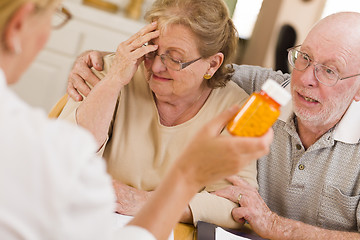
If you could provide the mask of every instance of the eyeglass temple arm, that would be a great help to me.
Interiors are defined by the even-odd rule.
[[[196,59],[189,62],[184,63],[180,63],[181,65],[181,69],[182,69],[197,61],[202,58],[200,57]]]

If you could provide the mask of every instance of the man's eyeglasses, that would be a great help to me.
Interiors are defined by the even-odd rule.
[[[58,29],[64,26],[72,17],[71,13],[65,8],[65,7],[61,6],[57,8],[53,16],[52,21],[52,28],[54,29]]]
[[[195,62],[202,58],[200,57],[195,59],[191,61],[183,63],[183,62],[174,59],[167,54],[163,54],[159,55],[156,50],[155,52],[151,52],[145,55],[145,58],[152,60],[157,56],[159,56],[161,60],[161,62],[168,68],[177,71],[179,71],[185,68]]]
[[[288,60],[291,66],[295,69],[301,71],[305,70],[312,63],[314,66],[314,74],[317,80],[321,83],[327,86],[333,86],[340,80],[342,80],[357,76],[359,76],[360,74],[357,74],[342,78],[339,75],[335,70],[319,63],[315,63],[307,54],[300,51],[295,48],[297,48],[301,46],[302,45],[299,45],[292,48],[287,49],[288,53]]]

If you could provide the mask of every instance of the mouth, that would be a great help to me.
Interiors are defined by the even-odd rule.
[[[163,77],[153,74],[152,73],[152,77],[154,80],[161,81],[169,81],[173,79]]]
[[[313,103],[318,103],[320,102],[315,99],[308,97],[305,96],[300,94],[301,93],[298,93],[300,97],[302,97],[306,102]]]
[[[318,102],[318,101],[311,98],[307,97],[304,96],[304,99],[309,102]]]

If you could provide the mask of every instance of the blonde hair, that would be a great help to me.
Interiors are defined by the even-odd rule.
[[[164,28],[172,24],[180,24],[189,27],[190,29],[197,37],[198,42],[197,47],[202,57],[205,58],[209,57],[219,52],[224,53],[224,62],[213,76],[207,83],[210,88],[224,87],[231,77],[234,71],[231,63],[237,47],[237,32],[229,14],[228,9],[223,0],[156,0],[145,16],[145,19],[150,22],[157,20],[159,22],[161,27]]]
[[[28,2],[32,2],[36,4],[39,9],[40,9],[44,8],[53,3],[58,2],[58,0],[1,0],[0,3],[0,28],[1,38],[0,42],[2,42],[3,34],[6,24],[11,17],[18,8],[23,4]]]

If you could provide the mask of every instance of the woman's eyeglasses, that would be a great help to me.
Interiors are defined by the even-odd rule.
[[[155,59],[156,56],[159,56],[161,60],[161,62],[168,68],[177,71],[179,71],[185,68],[195,62],[202,58],[200,57],[188,62],[182,62],[174,59],[167,54],[163,54],[159,55],[156,50],[155,52],[151,52],[145,55],[145,58],[152,60]]]

